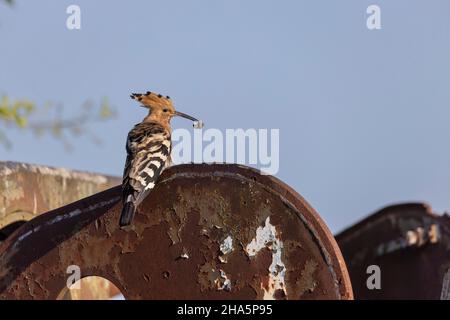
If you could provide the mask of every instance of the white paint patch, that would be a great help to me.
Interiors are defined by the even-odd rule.
[[[227,258],[226,256],[234,250],[233,245],[233,240],[231,236],[229,235],[224,239],[220,245],[220,250],[221,254],[219,255],[219,259],[222,263],[226,263],[227,262]]]
[[[187,253],[184,253],[180,255],[180,258],[185,259],[189,259],[189,257]]]
[[[216,286],[218,290],[231,291],[231,281],[223,270],[219,269],[220,277],[214,280]]]
[[[274,300],[274,295],[276,290],[283,290],[285,293],[285,280],[286,268],[282,260],[282,255],[283,243],[277,236],[277,230],[270,222],[270,217],[267,217],[264,227],[258,227],[256,231],[256,237],[246,246],[245,250],[249,257],[255,256],[258,252],[264,248],[268,248],[272,253],[272,262],[269,268],[269,281],[267,288],[261,284],[261,287],[264,291],[264,300]]]
[[[267,217],[264,227],[258,227],[256,231],[256,236],[246,247],[246,252],[250,257],[256,255],[261,249],[265,248],[268,244],[272,244],[275,241],[277,241],[276,236],[277,232],[275,227],[270,222],[270,217]]]
[[[231,236],[227,236],[220,245],[220,250],[224,255],[229,253],[233,251],[233,240]]]

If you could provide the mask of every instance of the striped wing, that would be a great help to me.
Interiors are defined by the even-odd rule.
[[[137,124],[130,132],[127,141],[127,158],[123,178],[123,202],[133,201],[135,208],[140,204],[154,187],[157,180],[170,161],[171,142],[170,135],[162,126],[157,123],[149,122]]]

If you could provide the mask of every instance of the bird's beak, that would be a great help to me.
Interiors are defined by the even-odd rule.
[[[191,116],[181,112],[176,111],[175,110],[174,115],[182,117],[190,120],[196,122],[200,121],[199,120]]]

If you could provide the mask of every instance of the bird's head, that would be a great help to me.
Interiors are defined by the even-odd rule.
[[[131,94],[131,98],[140,102],[142,107],[149,109],[149,114],[144,120],[152,121],[156,121],[165,124],[169,124],[172,117],[177,116],[183,117],[197,123],[200,121],[195,118],[182,112],[176,111],[171,100],[169,96],[165,96],[158,94],[153,93],[148,91],[144,94],[136,93]]]

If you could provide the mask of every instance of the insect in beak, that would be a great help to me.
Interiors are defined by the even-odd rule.
[[[199,129],[203,127],[203,122],[191,116],[181,112],[176,111],[175,110],[174,115],[182,117],[190,120],[194,122],[194,128],[195,128]]]

